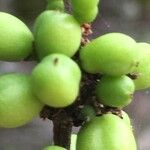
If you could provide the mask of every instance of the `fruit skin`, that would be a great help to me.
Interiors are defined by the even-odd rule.
[[[71,134],[71,139],[70,150],[76,150],[76,145],[77,135],[75,134]]]
[[[47,6],[47,10],[57,10],[64,11],[65,8],[63,0],[47,0],[48,4]]]
[[[81,11],[77,12],[79,11],[74,11],[73,14],[80,24],[93,22],[97,16],[98,12],[98,7],[94,7],[96,8],[89,10],[91,11],[85,12],[86,11],[79,12]]]
[[[43,149],[44,150],[65,150],[67,149],[57,146],[49,146]]]
[[[78,95],[80,86],[81,74],[80,68],[78,66],[73,60],[66,56],[62,54],[53,54],[44,58],[41,63],[36,66],[33,71],[31,76],[32,80],[32,82],[33,90],[36,96],[44,103],[52,107],[64,107],[69,105],[73,103]]]
[[[10,14],[2,12],[0,12],[0,60],[11,61],[18,61],[22,60],[31,54],[32,50],[33,40],[33,36],[31,32],[25,24],[20,20],[16,17]]]
[[[97,85],[96,90],[96,95],[99,101],[105,105],[113,107],[121,107],[121,108],[126,106],[130,103],[131,103],[133,95],[135,88],[133,81],[129,77],[125,76],[117,77],[104,76]]]
[[[122,112],[121,110],[123,120],[132,128],[131,120],[130,120],[129,116],[126,112],[122,110]]]
[[[29,122],[35,117],[39,114],[43,106],[43,104],[36,98],[33,95],[31,91],[30,78],[28,75],[16,73],[9,73],[11,74],[7,74],[0,76],[0,127],[9,128],[15,128],[24,125]]]
[[[99,0],[79,0],[81,1],[77,0],[71,0],[72,7],[73,11],[73,14],[77,20],[78,20],[80,24],[86,23],[90,23],[90,22],[94,21],[94,20],[96,17],[98,13],[98,6]]]
[[[79,12],[80,11],[81,12],[86,11],[87,12],[94,8],[98,5],[99,1],[100,0],[79,0],[81,1],[77,0],[71,0],[71,2],[73,9],[74,10]]]
[[[114,76],[119,76],[130,73],[137,63],[136,56],[136,42],[130,37],[124,34],[120,33],[108,33],[94,40],[81,49],[80,54],[81,66],[82,64],[83,69],[89,73],[94,73],[92,74],[100,73],[109,75]]]
[[[150,44],[146,43],[137,43],[137,56],[139,60],[139,65],[134,69],[132,73],[135,74],[137,74],[137,79],[134,80],[135,85],[135,89],[138,90],[145,89],[150,87]]]
[[[78,134],[77,141],[77,150],[120,150],[137,150],[135,139],[131,129],[121,118],[112,114],[107,114],[102,116],[96,117],[86,124],[81,128]]]
[[[45,56],[49,54],[56,53],[61,53],[71,57],[76,53],[80,45],[81,39],[81,28],[79,24],[72,15],[58,11],[54,11],[50,10],[48,11],[44,11],[36,20],[34,28],[35,42],[36,49],[38,54],[39,58],[43,58]]]

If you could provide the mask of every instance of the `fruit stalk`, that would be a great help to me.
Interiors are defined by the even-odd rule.
[[[60,146],[66,148],[67,148],[67,150],[71,149],[70,148],[71,138],[71,133],[73,124],[73,120],[72,119],[70,115],[69,117],[69,112],[68,112],[64,109],[61,108],[61,109],[49,107],[50,106],[45,106],[41,112],[40,115],[40,117],[44,119],[44,120],[47,119],[51,120],[53,123],[53,140],[55,145]]]
[[[53,138],[54,140],[54,144],[65,148],[68,150],[70,150],[71,137],[72,127],[73,125],[72,118],[68,116],[66,112],[63,110],[61,111],[60,109],[61,112],[55,115],[58,115],[54,117],[53,122],[54,127],[53,128],[54,137]]]

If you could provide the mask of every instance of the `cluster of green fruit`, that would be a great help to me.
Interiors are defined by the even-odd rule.
[[[150,87],[150,45],[147,43],[138,43],[130,37],[124,34],[118,33],[110,33],[99,37],[89,43],[80,50],[80,55],[81,65],[84,70],[89,73],[94,74],[101,74],[102,78],[98,82],[96,86],[95,93],[98,101],[106,106],[119,108],[121,109],[131,103],[134,92],[136,90],[146,89],[146,88]],[[131,124],[126,124],[124,121],[125,116],[122,114],[122,119],[112,114],[103,114],[102,116],[96,117],[89,115],[92,119],[82,127],[78,134],[77,143],[77,150],[89,150],[93,149],[98,150],[102,149],[107,150],[113,149],[114,150],[120,150],[120,146],[124,150],[137,150],[136,144],[132,130]]]
[[[82,34],[80,25],[77,20],[70,14],[63,12],[57,10],[64,7],[63,0],[54,0],[48,2],[47,8],[54,10],[48,10],[43,12],[36,20],[34,27],[34,36],[26,25],[20,20],[14,16],[0,11],[0,60],[5,61],[21,61],[33,54],[33,41],[34,43],[37,56],[41,61],[34,69],[31,76],[19,73],[1,74],[0,83],[1,90],[0,91],[0,104],[0,127],[17,127],[23,125],[29,121],[40,112],[44,104],[54,107],[64,107],[69,105],[73,103],[78,95],[79,91],[81,77],[81,73],[80,69],[76,63],[71,58],[77,51],[80,45],[81,39]]]
[[[55,107],[64,107],[70,105],[76,98],[78,94],[81,75],[81,72],[77,64],[69,57],[73,56],[78,49],[80,45],[81,37],[81,29],[79,23],[75,20],[73,16],[63,12],[50,10],[45,11],[38,17],[34,26],[34,36],[25,24],[20,20],[14,16],[0,11],[0,60],[5,61],[21,61],[33,54],[33,41],[35,44],[36,50],[39,60],[46,56],[35,68],[33,71],[31,76],[19,73],[13,73],[1,74],[0,79],[0,120],[0,126],[2,127],[9,128],[18,127],[27,123],[33,119],[41,110],[45,104]],[[49,54],[53,55],[47,56]]]
[[[97,85],[96,90],[96,94],[99,101],[105,105],[112,107],[118,107],[122,108],[126,106],[131,102],[134,91],[144,89],[150,87],[150,49],[150,45],[147,43],[137,43],[130,37],[126,35],[119,33],[109,33],[98,38],[94,40],[81,49],[80,54],[81,63],[84,70],[90,73],[95,74],[99,73],[104,74],[100,81]],[[131,80],[133,76],[134,80]]]
[[[91,0],[93,1],[87,0],[89,1],[85,0],[79,0],[81,1],[74,0],[70,0],[72,5],[73,14],[77,21],[81,24],[94,21],[98,13],[98,8],[99,0]],[[47,0],[48,3],[47,8],[49,10],[59,10],[64,11],[65,9],[64,3],[63,0]]]
[[[34,42],[36,54],[40,61],[35,67],[30,75],[27,75],[18,73],[0,74],[0,127],[11,128],[18,127],[27,123],[33,119],[40,112],[44,105],[56,108],[66,107],[73,104],[79,94],[81,77],[81,68],[86,72],[92,74],[101,74],[102,76],[96,87],[96,96],[98,101],[104,105],[116,108],[122,108],[126,106],[132,101],[132,97],[135,90],[144,89],[150,87],[150,45],[146,43],[137,43],[130,37],[121,33],[110,33],[99,37],[80,49],[79,64],[76,63],[72,58],[77,52],[81,43],[82,33],[80,25],[86,22],[92,22],[97,15],[98,9],[97,7],[99,0],[90,0],[89,3],[85,0],[70,0],[73,8],[73,15],[64,12],[64,5],[63,0],[48,0],[47,10],[40,14],[36,20],[34,27],[34,36],[25,24],[17,18],[7,13],[0,12],[0,60],[7,61],[22,61],[33,53],[33,42]],[[130,122],[124,120],[130,120],[127,115],[122,115],[123,119],[113,114],[106,114],[97,117],[90,113],[91,117],[90,121],[83,126],[79,132],[77,140],[77,150],[121,150],[136,150],[136,144]],[[51,146],[48,150],[63,149],[56,146]],[[133,76],[137,76],[135,80],[131,80]]]

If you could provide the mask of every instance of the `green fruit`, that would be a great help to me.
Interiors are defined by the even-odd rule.
[[[11,128],[19,127],[26,124],[26,123],[30,122],[33,118],[37,116],[41,110],[43,106],[44,105],[40,103],[37,98],[34,97],[31,91],[30,80],[29,76],[27,75],[16,73],[10,73],[12,74],[7,74],[0,76],[0,127]]]
[[[83,117],[88,119],[89,120],[93,119],[96,115],[96,113],[93,107],[89,105],[86,105],[82,108],[81,113],[83,116]]]
[[[135,74],[137,74],[138,78],[137,76],[137,79],[134,80],[135,85],[135,89],[138,90],[145,89],[150,87],[150,44],[144,43],[137,43],[137,49],[136,47],[137,52],[137,56],[139,60],[139,65],[134,69],[132,73]]]
[[[18,61],[22,60],[31,54],[33,42],[33,36],[31,32],[25,24],[20,20],[14,16],[11,15],[3,12],[0,12],[0,60],[11,61]]]
[[[125,111],[121,110],[123,111],[121,111],[123,120],[130,126],[131,126],[131,121],[128,115]]]
[[[126,76],[116,77],[104,76],[100,81],[97,86],[96,89],[96,95],[99,101],[105,105],[113,107],[124,107],[131,103],[133,95],[135,88],[133,81],[128,77]]]
[[[37,18],[34,29],[35,29],[35,44],[38,55],[41,58],[49,54],[56,53],[61,53],[71,57],[76,53],[80,45],[81,39],[81,30],[80,26],[76,20],[75,21],[74,17],[66,13],[63,13],[59,11],[45,11]]]
[[[90,73],[102,73],[107,74],[113,76],[118,76],[122,75],[127,74],[132,71],[133,67],[137,64],[136,55],[136,42],[130,37],[124,34],[120,33],[108,33],[94,40],[81,49],[80,54],[81,63],[84,70]]]
[[[99,0],[71,0],[71,5],[72,3],[73,10],[80,12],[85,12],[86,11],[87,12],[91,10],[97,6],[99,2]]]
[[[102,116],[96,117],[89,122],[84,125],[80,130],[78,134],[77,141],[77,150],[137,150],[135,139],[131,129],[121,118],[112,114],[107,114]]]
[[[98,7],[94,7],[96,8],[90,10],[90,11],[85,12],[85,11],[80,12],[76,11],[73,12],[73,14],[80,24],[93,22],[96,17],[97,17],[98,11]]]
[[[63,0],[47,0],[48,4],[47,6],[47,10],[57,10],[64,11],[64,7],[65,8]]]
[[[77,97],[79,92],[79,86],[81,78],[81,73],[80,69],[76,63],[68,57],[62,54],[53,54],[44,58],[42,62],[36,66],[32,73],[32,82],[33,90],[36,96],[44,103],[52,107],[64,107],[69,105],[73,103]]]
[[[71,134],[71,141],[70,150],[76,150],[76,145],[77,135],[75,134]]]
[[[80,23],[81,24],[85,23],[89,23],[93,21],[94,21],[94,20],[96,17],[98,13],[98,6],[99,0],[79,0],[81,1],[77,0],[71,0],[72,5],[73,9],[73,14],[75,17]]]
[[[67,150],[65,148],[57,146],[49,146],[43,149],[44,150]]]

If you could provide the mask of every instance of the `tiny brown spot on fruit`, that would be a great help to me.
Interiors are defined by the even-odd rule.
[[[132,79],[132,80],[136,80],[139,76],[139,73],[132,73],[128,74],[128,77]]]
[[[54,65],[57,65],[58,64],[58,60],[60,59],[56,58],[54,60]]]

